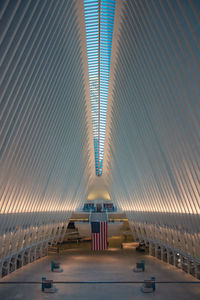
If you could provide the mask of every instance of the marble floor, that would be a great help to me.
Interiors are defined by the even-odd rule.
[[[44,275],[48,279],[60,281],[113,281],[117,280],[122,281],[150,279],[153,275],[158,280],[187,281],[194,281],[195,278],[172,266],[160,261],[155,258],[135,251],[135,249],[111,249],[102,253],[95,254],[88,250],[84,249],[71,249],[60,255],[54,254],[36,261],[1,279],[1,281],[40,281]],[[140,300],[146,299],[163,300],[200,300],[200,284],[181,285],[179,284],[157,284],[155,293],[145,294],[141,292],[141,284],[92,284],[72,284],[68,285],[62,284],[57,284],[57,292],[54,294],[46,294],[41,292],[41,286],[39,285],[0,285],[0,300],[11,300],[19,299],[28,300],[52,299],[85,300],[105,300],[109,299],[124,300],[131,300],[135,299]],[[136,262],[142,259],[145,259],[146,265],[146,272],[138,273],[132,272]],[[52,259],[60,262],[64,271],[61,273],[52,273],[50,270],[50,263]]]

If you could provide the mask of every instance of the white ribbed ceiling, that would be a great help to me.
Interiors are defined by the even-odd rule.
[[[200,85],[200,15],[200,1],[192,0],[144,1],[132,0],[116,1],[110,68],[108,98],[104,150],[104,166],[101,178],[96,178],[92,123],[92,118],[85,25],[84,6],[82,0],[38,1],[31,0],[11,1],[1,0],[0,5],[0,189],[0,206],[1,214],[10,213],[72,211],[81,207],[88,195],[97,188],[99,194],[109,195],[119,208],[126,211],[130,219],[137,218],[143,221],[147,218],[144,212],[148,213],[149,218],[156,219],[162,214],[161,221],[167,223],[168,213],[175,218],[168,219],[172,222],[178,216],[182,218],[182,225],[198,228],[200,209]]]
[[[112,67],[110,98],[110,113],[109,134],[106,141],[107,146],[104,164],[106,180],[109,184],[111,199],[115,200],[119,208],[126,211],[129,218],[145,222],[150,219],[154,221],[172,225],[177,222],[185,228],[200,228],[200,109],[200,19],[199,15],[200,7],[200,1],[140,1],[126,0],[120,12],[121,15],[119,33],[117,37],[117,45],[113,52],[115,56]]]
[[[195,12],[200,11],[200,3],[196,1],[172,1],[153,1],[125,1],[119,36],[119,42],[117,50],[117,57],[113,79],[111,127],[109,151],[113,161],[109,168],[112,185],[112,195],[117,199],[118,203],[123,210],[132,210],[174,212],[200,214],[199,191],[199,148],[200,137],[199,122],[200,112],[199,108],[200,82],[199,72],[200,68],[199,41],[200,26],[199,21],[199,15]]]
[[[75,1],[28,1],[1,1],[0,48],[0,61],[1,65],[0,74],[0,116],[1,120],[0,153],[1,176],[0,181],[0,205],[1,213],[44,211],[71,211],[76,209],[87,196],[87,186],[92,175],[94,163],[92,153],[90,156],[89,120],[86,100],[82,48],[79,29],[79,23]]]

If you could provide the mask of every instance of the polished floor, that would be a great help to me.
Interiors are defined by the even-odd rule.
[[[88,250],[75,249],[73,250],[68,250],[61,255],[55,254],[32,263],[1,279],[1,281],[40,281],[43,275],[48,279],[64,281],[113,281],[117,280],[121,281],[150,279],[151,276],[155,276],[157,280],[188,281],[195,280],[193,277],[176,268],[154,258],[135,251],[135,249],[127,249],[121,250],[111,249],[104,253],[94,254]],[[146,299],[165,300],[200,300],[200,284],[183,285],[173,284],[163,284],[157,285],[155,293],[151,294],[144,294],[141,290],[141,284],[119,284],[115,285],[111,284],[104,285],[74,284],[68,285],[60,284],[56,286],[58,290],[55,294],[48,294],[42,293],[40,285],[25,285],[21,286],[13,285],[5,286],[0,284],[0,299],[11,300],[17,299],[30,300],[50,299],[87,300],[105,300],[109,299],[122,300],[131,300],[135,299],[140,300]],[[50,270],[50,262],[52,258],[60,262],[64,271],[61,273],[52,273]],[[133,268],[136,262],[142,259],[146,260],[146,271],[143,273],[137,273],[133,272]]]

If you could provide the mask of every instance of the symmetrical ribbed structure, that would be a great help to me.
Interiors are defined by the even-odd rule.
[[[177,252],[183,260],[188,259],[188,266],[200,272],[200,107],[200,16],[200,1],[158,0],[134,0],[102,1],[102,5],[108,2],[115,8],[115,18],[112,10],[111,26],[113,31],[111,43],[104,45],[107,55],[106,66],[101,66],[107,73],[105,82],[109,81],[102,91],[103,122],[102,157],[98,156],[98,170],[95,170],[94,139],[94,112],[91,106],[91,72],[87,44],[87,27],[85,19],[84,0],[64,0],[57,1],[33,0],[24,0],[18,1],[0,1],[0,217],[0,274],[4,275],[18,267],[46,254],[47,245],[62,241],[71,212],[81,207],[90,192],[98,191],[98,195],[108,195],[117,207],[126,212],[135,237],[149,245],[151,255],[160,252],[162,258],[167,252],[167,262],[173,255],[175,264]],[[102,10],[102,34],[104,14]],[[102,173],[103,160],[103,173],[101,177],[94,175]],[[102,58],[105,53],[100,51]]]

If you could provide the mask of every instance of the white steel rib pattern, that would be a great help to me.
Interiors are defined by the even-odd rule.
[[[88,181],[91,180],[93,162],[90,155],[89,138],[90,134],[88,124],[82,49],[76,3],[75,1],[25,1],[1,1],[0,8],[1,15],[0,34],[0,147],[0,256],[0,266],[5,267],[4,259],[14,253],[22,257],[26,251],[28,256],[38,248],[41,253],[47,248],[48,243],[62,240],[67,223],[72,211],[81,206],[87,196],[87,189]]]
[[[108,132],[105,165],[106,179],[110,184],[110,191],[111,199],[116,201],[117,205],[126,213],[134,232],[142,241],[159,243],[182,252],[192,257],[200,257],[200,170],[199,165],[200,159],[200,104],[199,98],[200,92],[200,57],[199,53],[200,19],[197,13],[200,9],[200,1],[148,1],[126,0],[121,11],[117,48],[114,52],[116,56],[111,85],[110,95],[111,108]]]

